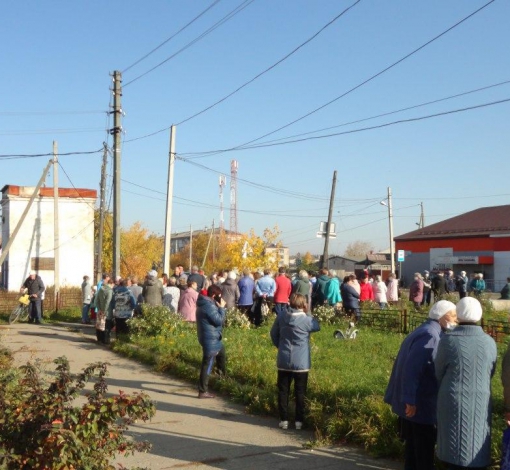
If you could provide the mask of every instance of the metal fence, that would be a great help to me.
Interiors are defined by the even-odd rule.
[[[422,324],[429,316],[425,313],[414,311],[410,311],[407,309],[393,309],[371,310],[362,310],[362,324],[378,331],[388,331],[405,334],[412,332]],[[510,333],[510,321],[504,320],[482,319],[481,324],[484,331],[492,337],[496,342],[505,343]]]

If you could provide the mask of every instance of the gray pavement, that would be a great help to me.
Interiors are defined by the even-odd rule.
[[[317,469],[338,468],[349,470],[364,468],[377,469],[395,469],[403,467],[398,462],[373,459],[363,452],[350,447],[336,447],[305,449],[304,445],[314,437],[310,431],[282,431],[277,428],[278,422],[276,418],[247,415],[242,407],[222,398],[211,400],[198,400],[196,389],[193,385],[153,371],[149,367],[118,355],[103,346],[95,344],[93,327],[78,325],[42,325],[16,324],[0,326],[0,342],[12,350],[17,364],[22,364],[30,360],[41,359],[51,371],[55,357],[64,355],[68,358],[72,372],[78,372],[91,362],[105,361],[110,363],[108,380],[109,392],[121,390],[126,392],[143,391],[149,394],[156,403],[157,411],[153,421],[132,426],[130,434],[141,440],[149,440],[153,445],[151,452],[127,458],[122,457],[117,461],[127,466],[139,466],[157,470],[186,468],[215,469]]]

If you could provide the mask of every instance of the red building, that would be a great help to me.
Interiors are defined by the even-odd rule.
[[[400,236],[395,238],[396,250],[404,250],[406,254],[405,260],[402,264],[402,276],[406,283],[410,282],[414,273],[435,269],[452,269],[457,273],[463,270],[469,274],[480,271],[488,282],[488,288],[499,291],[506,282],[506,278],[510,276],[510,205],[499,206],[480,208]]]

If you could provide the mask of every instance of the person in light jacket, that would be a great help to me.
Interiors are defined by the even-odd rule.
[[[330,270],[329,273],[330,279],[326,286],[326,293],[325,291],[327,301],[330,306],[335,306],[342,301],[340,290],[340,283],[337,274],[336,270]]]
[[[290,309],[277,316],[270,333],[273,345],[278,348],[277,360],[278,378],[278,405],[280,417],[279,428],[288,429],[289,422],[288,413],[288,406],[291,384],[294,380],[295,399],[296,403],[295,426],[298,430],[302,428],[305,415],[305,400],[308,378],[308,373],[311,367],[310,343],[310,334],[320,330],[320,326],[317,320],[308,314],[308,301],[304,295],[293,293],[290,298]]]
[[[197,283],[192,280],[187,281],[187,288],[181,292],[178,304],[178,311],[183,317],[184,321],[191,322],[196,322],[196,318],[197,302],[199,295],[197,291]]]
[[[157,273],[154,269],[148,272],[146,280],[143,286],[142,291],[143,302],[149,305],[154,306],[161,306],[163,297],[165,293],[162,282],[157,278]]]
[[[496,369],[497,351],[495,341],[477,325],[482,316],[482,308],[480,302],[472,297],[465,297],[458,302],[456,307],[459,326],[441,339],[435,361],[435,371],[439,386],[437,406],[437,457],[452,468],[484,468],[491,464],[491,422],[492,416],[491,393],[491,379]]]
[[[221,288],[214,284],[207,289],[207,296],[199,295],[197,302],[197,332],[199,344],[201,345],[203,353],[199,383],[199,398],[204,399],[216,398],[214,394],[209,393],[208,388],[208,380],[215,363],[220,373],[224,375],[226,372],[226,355],[224,346],[222,342],[222,330],[226,315],[225,304],[224,300],[222,299]]]
[[[405,441],[405,468],[416,470],[434,470],[434,454],[436,439],[436,409],[438,388],[433,361],[436,355],[441,336],[443,331],[451,330],[456,321],[455,305],[451,302],[442,299],[431,307],[428,320],[406,337],[401,346],[393,367],[389,383],[383,400],[392,407],[392,411],[399,417],[399,425],[401,436]]]
[[[399,282],[394,273],[390,273],[387,284],[387,297],[388,303],[393,304],[397,303],[399,299],[398,293],[399,287]]]
[[[385,309],[387,306],[387,295],[386,297],[387,290],[387,286],[382,280],[381,275],[376,275],[373,285],[375,303],[376,302],[379,304],[381,309]]]

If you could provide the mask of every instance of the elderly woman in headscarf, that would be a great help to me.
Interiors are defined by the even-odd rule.
[[[477,325],[482,316],[482,306],[476,298],[466,297],[457,302],[457,315],[459,326],[441,340],[438,349],[435,365],[436,376],[439,383],[437,419],[438,442],[437,457],[452,469],[465,468],[485,468],[491,464],[491,379],[496,369],[497,351],[495,341]]]
[[[435,426],[436,422],[436,407],[438,387],[433,363],[443,331],[451,330],[456,320],[455,305],[450,301],[441,300],[431,307],[428,320],[406,337],[396,358],[384,399],[386,403],[390,404],[394,413],[398,415],[402,437],[405,441],[405,469],[430,470],[434,469],[434,453],[436,438]]]

